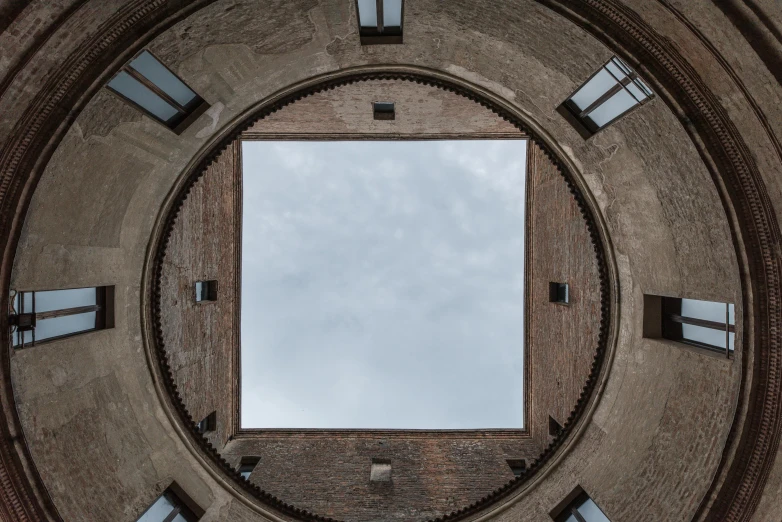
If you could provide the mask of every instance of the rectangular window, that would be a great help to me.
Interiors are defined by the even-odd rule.
[[[610,61],[596,73],[559,107],[559,111],[586,139],[612,123],[632,109],[652,99],[653,95],[651,90],[626,63],[614,56]]]
[[[25,291],[17,292],[12,301],[13,310],[10,320],[15,348],[22,348],[91,331],[114,328],[114,286],[108,286],[46,291]]]
[[[567,283],[549,282],[549,296],[550,302],[565,304],[569,304],[569,287]]]
[[[176,484],[171,484],[136,521],[138,522],[196,522],[203,516],[204,511],[187,496]]]
[[[524,474],[527,468],[525,459],[508,459],[507,463],[514,475],[514,476],[518,477]]]
[[[249,480],[250,475],[260,461],[260,457],[256,457],[243,457],[239,466],[238,471],[245,480]]]
[[[735,308],[733,304],[682,298],[650,296],[644,296],[644,337],[659,337],[723,353],[729,356],[733,353],[735,341]]]
[[[402,34],[403,20],[403,0],[357,0],[357,4],[360,40],[362,45],[381,44],[403,44]]]
[[[109,81],[108,86],[110,90],[151,117],[179,134],[208,108],[208,104],[148,51],[144,50]]]
[[[195,298],[196,302],[212,302],[217,300],[217,294],[218,284],[216,280],[212,280],[208,281],[199,281],[195,283]]]
[[[213,411],[206,417],[200,421],[197,425],[197,429],[198,433],[203,434],[210,432],[215,431],[217,427],[216,424],[216,411]]]
[[[395,120],[395,104],[392,102],[374,102],[373,105],[374,120]]]
[[[549,514],[555,522],[611,522],[608,518],[598,506],[581,487],[576,487],[574,491],[558,506]]]

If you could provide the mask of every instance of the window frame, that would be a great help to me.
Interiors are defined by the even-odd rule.
[[[527,464],[526,459],[520,458],[522,459],[506,459],[506,462],[514,476],[517,477],[523,476],[527,470]]]
[[[17,291],[11,300],[11,307],[18,294],[21,310],[14,310],[12,315],[18,323],[23,316],[31,317],[32,330],[21,330],[17,329],[11,332],[12,340],[12,345],[15,350],[28,348],[52,342],[97,331],[115,328],[115,286],[82,287],[76,287],[45,290]],[[58,309],[41,312],[35,312],[35,293],[58,291],[85,289],[94,288],[96,292],[96,304]],[[81,314],[95,311],[95,326],[92,328],[50,337],[40,340],[35,339],[35,328],[39,321]],[[32,312],[23,312],[25,294],[32,294]],[[32,331],[30,344],[24,342],[24,331]],[[16,334],[16,340],[12,337]]]
[[[250,476],[260,462],[260,457],[256,456],[245,456],[241,458],[237,471],[244,479],[249,481]],[[247,473],[247,478],[242,475],[243,473]]]
[[[661,337],[673,341],[720,353],[724,353],[727,357],[731,356],[730,342],[729,335],[736,332],[735,324],[730,324],[729,317],[729,307],[731,303],[717,303],[726,305],[726,319],[725,323],[695,318],[681,315],[682,301],[687,298],[661,296]],[[682,325],[685,324],[697,326],[725,332],[726,336],[726,348],[684,338]]]
[[[196,304],[204,304],[213,303],[217,301],[218,293],[218,280],[200,280],[193,283],[194,300]],[[208,289],[207,293],[208,297],[204,299],[199,299],[199,294],[197,288],[198,283],[201,283],[202,285],[206,284]]]
[[[655,94],[635,70],[618,56],[614,55],[577,87],[560,105],[557,110],[577,131],[584,139],[588,139],[603,130],[609,127],[619,120],[655,98]],[[623,89],[627,91],[637,103],[628,109],[622,112],[603,125],[598,127],[588,116],[608,101]],[[605,69],[617,82],[612,87],[601,95],[586,108],[582,110],[572,101],[573,97],[599,74]],[[629,73],[620,81],[607,66],[617,59],[622,65]],[[639,101],[627,87],[632,82],[641,90],[648,93],[647,97]]]
[[[217,428],[216,410],[210,413],[197,423],[196,424],[196,429],[198,433],[202,435],[206,435],[209,433],[215,432]]]
[[[200,95],[177,74],[154,54],[151,50],[144,48],[138,52],[130,59],[106,82],[105,86],[110,93],[138,110],[156,122],[179,135],[209,108],[210,104],[205,101]],[[183,107],[167,93],[129,65],[145,52],[149,53],[155,61],[167,70],[195,94],[196,98],[191,103],[189,107]],[[110,83],[123,71],[147,88],[154,94],[175,109],[180,117],[172,124],[163,120],[148,110],[111,87]]]
[[[395,120],[395,102],[383,101],[373,101],[373,119],[381,121],[390,121]],[[392,110],[378,110],[378,106],[383,106],[380,108],[385,109],[389,104],[391,109]]]
[[[401,0],[401,13],[400,24],[397,31],[395,26],[392,31],[385,27],[383,21],[385,16],[383,0],[376,0],[377,20],[378,20],[376,28],[361,26],[361,20],[358,0],[354,0],[354,4],[356,11],[356,17],[359,30],[360,41],[361,45],[396,44],[403,44],[405,5],[405,0]]]
[[[192,500],[176,482],[173,482],[155,498],[139,516],[135,522],[140,522],[144,516],[157,502],[162,497],[167,495],[172,504],[174,504],[174,509],[160,522],[172,522],[179,514],[188,522],[198,522],[204,514],[205,510]]]
[[[609,518],[604,511],[590,495],[585,492],[581,486],[576,486],[573,491],[565,497],[566,498],[549,513],[550,517],[556,522],[566,522],[571,515],[576,518],[577,522],[588,522],[576,507],[581,505],[588,500],[591,500],[600,511],[607,519]]]
[[[549,302],[556,304],[568,306],[570,305],[570,292],[569,283],[565,282],[549,282]],[[559,299],[559,290],[561,287],[565,287],[565,300],[563,301]]]

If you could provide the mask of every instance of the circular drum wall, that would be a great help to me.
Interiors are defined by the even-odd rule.
[[[716,7],[672,7],[665,2],[581,2],[568,5],[515,1],[501,4],[419,1],[406,6],[404,46],[360,47],[351,2],[335,1],[224,3],[190,4],[177,23],[178,4],[138,1],[117,10],[113,2],[49,6],[34,3],[12,13],[14,31],[3,32],[3,49],[14,49],[2,85],[2,233],[6,243],[3,285],[24,290],[114,284],[117,289],[117,322],[114,329],[10,354],[13,388],[5,375],[5,439],[18,441],[1,448],[9,485],[4,488],[6,510],[18,519],[57,518],[53,505],[64,520],[132,520],[174,479],[208,510],[204,520],[253,519],[260,508],[210,470],[186,442],[162,407],[142,344],[141,287],[145,253],[158,210],[195,153],[239,115],[273,93],[316,75],[361,65],[413,65],[444,72],[487,91],[538,122],[589,186],[610,233],[619,275],[618,342],[603,396],[581,434],[541,479],[506,502],[508,519],[542,519],[578,483],[616,520],[722,520],[773,519],[779,472],[774,466],[779,434],[779,267],[776,249],[780,237],[774,208],[782,203],[778,167],[779,86],[761,39],[743,39],[748,30],[774,31],[776,17],[760,17],[769,6],[756,1],[754,11],[736,7],[745,24]],[[213,106],[179,137],[116,101],[100,86],[144,42]],[[733,361],[711,358],[641,336],[642,294],[677,295],[736,303],[742,342]],[[615,52],[628,59],[651,84],[659,97],[586,143],[559,117],[554,108]]]

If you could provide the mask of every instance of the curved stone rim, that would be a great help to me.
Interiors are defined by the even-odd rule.
[[[178,415],[190,437],[206,453],[219,469],[240,484],[243,489],[271,507],[302,520],[333,520],[288,504],[246,480],[221,457],[217,449],[197,432],[196,421],[189,413],[176,386],[163,339],[163,327],[161,317],[161,289],[162,267],[167,245],[179,213],[191,189],[206,172],[209,166],[238,139],[243,132],[268,116],[306,97],[347,85],[370,80],[389,80],[404,81],[427,85],[460,95],[486,108],[524,133],[541,148],[565,181],[587,226],[598,269],[600,293],[600,308],[597,343],[589,374],[573,409],[564,424],[562,432],[556,436],[524,473],[491,492],[474,503],[434,520],[445,520],[461,517],[484,509],[522,489],[538,471],[547,465],[574,433],[580,419],[593,398],[603,370],[609,338],[609,326],[616,322],[612,313],[612,286],[615,293],[618,280],[609,276],[609,255],[605,251],[606,238],[595,217],[595,213],[576,184],[576,175],[524,116],[498,104],[463,83],[449,80],[441,73],[436,75],[397,66],[389,69],[372,68],[353,70],[308,84],[250,110],[214,142],[206,147],[207,152],[184,173],[170,204],[164,206],[165,215],[159,234],[153,239],[151,267],[148,273],[152,277],[149,302],[153,309],[151,320],[153,350],[165,388]]]

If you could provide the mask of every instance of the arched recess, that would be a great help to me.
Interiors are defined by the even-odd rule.
[[[233,145],[243,132],[268,116],[308,96],[347,85],[372,80],[392,80],[422,84],[452,92],[475,102],[518,128],[542,149],[562,175],[580,210],[589,231],[600,275],[600,320],[598,340],[589,375],[578,400],[560,433],[524,473],[484,497],[480,501],[453,512],[448,517],[465,516],[507,499],[519,497],[529,487],[545,475],[545,470],[555,464],[583,433],[606,382],[618,335],[619,278],[607,227],[585,182],[567,156],[539,124],[491,92],[448,73],[409,66],[368,66],[352,68],[312,78],[277,92],[239,116],[220,133],[215,135],[193,159],[171,191],[159,214],[150,242],[145,270],[141,307],[148,360],[155,376],[156,391],[172,422],[182,424],[179,432],[192,452],[212,469],[217,479],[233,478],[235,488],[254,496],[263,503],[286,514],[305,520],[322,520],[327,518],[290,505],[248,481],[242,480],[240,475],[198,431],[196,424],[200,419],[191,416],[177,389],[164,343],[163,324],[161,313],[161,283],[166,247],[179,212],[191,188],[207,172],[207,168],[220,154]]]
[[[740,252],[745,316],[743,347],[753,356],[744,360],[742,391],[744,395],[717,475],[697,517],[706,520],[748,520],[756,506],[779,443],[780,431],[779,398],[782,391],[779,328],[782,312],[779,249],[780,229],[757,168],[744,140],[706,84],[670,43],[627,7],[614,0],[582,0],[578,2],[538,0],[588,31],[643,72],[682,122],[712,174],[732,219],[734,243]],[[0,288],[7,297],[11,265],[23,218],[38,176],[70,123],[107,77],[129,55],[173,22],[210,2],[166,2],[140,0],[130,4],[99,31],[98,35],[63,62],[20,120],[0,156],[0,229],[4,250]],[[19,426],[8,371],[8,349],[5,345],[2,364],[3,434],[0,455],[7,480],[3,480],[3,500],[8,517],[23,520],[57,519],[57,515],[37,477]]]

